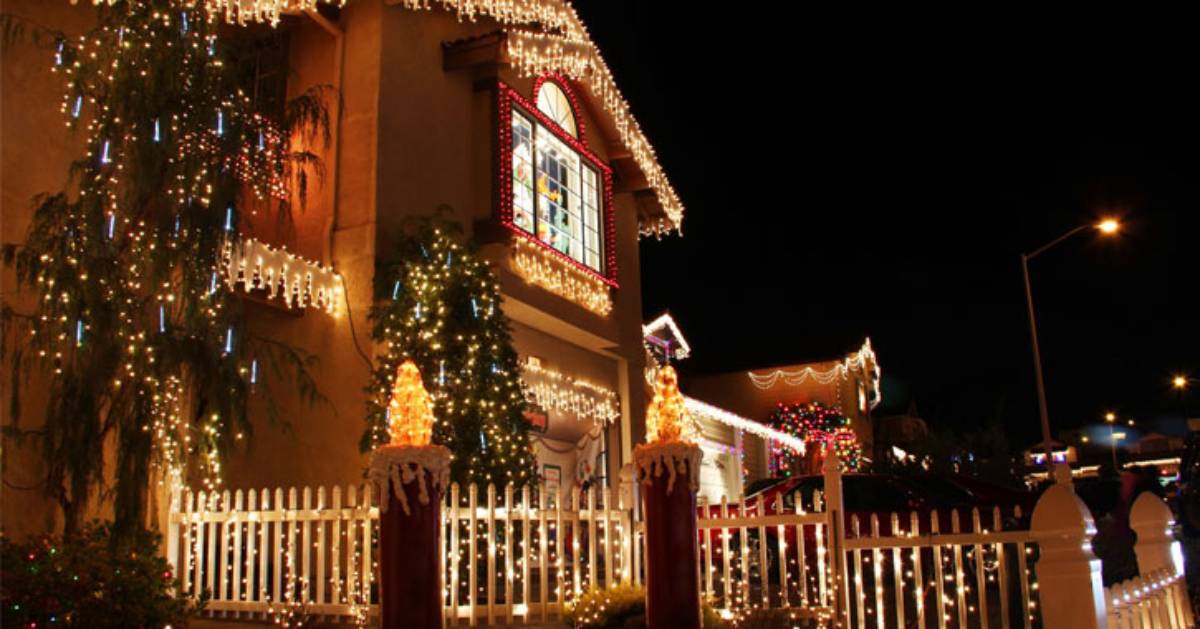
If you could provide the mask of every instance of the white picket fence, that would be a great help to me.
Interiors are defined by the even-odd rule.
[[[1164,569],[1104,588],[1108,625],[1109,629],[1145,629],[1163,627],[1195,627],[1195,621],[1183,575]]]
[[[289,489],[211,493],[183,491],[172,497],[166,555],[181,578],[181,596],[206,600],[205,612],[214,617],[271,620],[304,616],[329,619],[365,618],[377,613],[378,593],[375,586],[378,508],[371,505],[372,486]],[[604,586],[641,575],[640,553],[633,553],[633,509],[623,504],[616,490],[574,493],[562,504],[542,488],[538,490],[488,487],[482,496],[474,484],[463,493],[455,483],[448,493],[443,511],[443,581],[446,585],[446,618],[471,625],[542,621],[561,616],[565,603],[593,584]]]
[[[362,616],[376,602],[373,593],[377,508],[371,506],[371,486],[332,488],[275,490],[212,493],[184,491],[172,497],[167,555],[181,581],[181,596],[196,599],[207,596],[206,612],[217,617],[274,619],[296,614],[341,618]]]
[[[843,513],[840,474],[833,473],[812,496],[777,496],[773,511],[760,499],[749,505],[700,505],[698,550],[700,589],[711,605],[728,613],[754,608],[801,610],[810,617],[841,619],[843,627],[869,627],[1031,627],[1043,625],[1034,568],[1039,550],[1038,531],[1005,529],[1002,510],[973,511],[961,523],[959,512],[892,514],[884,521],[873,515],[865,522]],[[216,617],[270,620],[303,616],[333,620],[364,620],[378,613],[378,592],[375,584],[378,512],[369,486],[211,493],[184,491],[172,497],[167,555],[181,578],[181,595],[191,598],[209,596],[205,613]],[[643,579],[643,537],[632,489],[572,493],[561,503],[543,487],[484,489],[451,485],[443,510],[443,577],[447,625],[513,625],[560,619],[565,604],[587,588]],[[1143,577],[1104,590],[1108,627],[1195,627],[1179,573],[1151,571]]]
[[[950,531],[941,532],[945,515],[934,512],[923,517],[916,512],[903,519],[894,512],[882,535],[879,517],[872,515],[868,523],[861,522],[853,515],[843,546],[848,555],[843,608],[850,627],[926,627],[933,623],[940,627],[1030,627],[1040,619],[1037,608],[1037,584],[1033,577],[1032,556],[1037,546],[1030,530],[1004,531],[1001,508],[995,506],[986,521],[978,509],[972,509],[969,522],[964,528],[957,510],[948,511]],[[1017,506],[1011,515],[1020,520],[1021,512]]]

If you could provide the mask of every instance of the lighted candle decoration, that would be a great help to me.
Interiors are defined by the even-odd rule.
[[[413,361],[407,360],[398,369],[389,404],[389,426],[390,446],[430,446],[434,419],[433,406],[432,401],[422,382],[420,372]]]
[[[679,390],[677,374],[670,365],[659,368],[654,387],[654,397],[648,410],[646,422],[648,443],[662,443],[677,442],[696,443],[697,432],[686,410],[684,397]]]
[[[433,402],[424,386],[419,369],[410,358],[398,366],[387,408],[389,442],[380,446],[373,452],[369,475],[381,497],[381,510],[387,512],[389,488],[406,515],[411,513],[404,485],[415,482],[420,504],[429,504],[432,495],[441,495],[449,482],[449,465],[452,457],[450,451],[442,445],[432,444],[432,429],[435,419]]]

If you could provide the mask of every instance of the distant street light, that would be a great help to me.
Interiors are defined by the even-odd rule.
[[[1120,227],[1120,222],[1113,218],[1107,218],[1095,224],[1085,224],[1078,226],[1028,254],[1021,253],[1021,260],[1033,352],[1042,433],[1048,471],[1052,468],[1051,439],[1044,380],[1037,334],[1036,321],[1028,264],[1031,259],[1072,236],[1085,230],[1093,228],[1106,235],[1116,234]]]
[[[1175,375],[1172,379],[1172,386],[1176,389],[1181,390],[1187,388],[1189,382],[1187,377],[1181,374],[1179,375]]]
[[[1114,469],[1115,471],[1118,465],[1116,454],[1116,442],[1119,437],[1124,437],[1124,433],[1115,433],[1114,428],[1116,416],[1113,412],[1108,412],[1105,416],[1106,423],[1108,423],[1110,427],[1110,442],[1112,454],[1112,460]]]

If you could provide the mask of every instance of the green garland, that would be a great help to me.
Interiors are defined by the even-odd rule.
[[[30,361],[48,374],[50,392],[44,427],[37,434],[48,473],[44,488],[63,508],[67,532],[74,531],[105,469],[103,442],[115,436],[115,530],[120,535],[143,527],[152,458],[179,470],[197,461],[212,487],[219,483],[219,460],[238,434],[250,431],[245,405],[252,386],[246,373],[256,359],[291,367],[301,394],[310,402],[321,398],[307,370],[313,359],[291,347],[251,336],[242,324],[241,302],[227,288],[216,267],[224,247],[238,238],[238,228],[249,211],[289,213],[294,197],[303,202],[306,170],[320,171],[313,154],[292,150],[294,134],[310,142],[329,132],[322,90],[314,90],[289,105],[279,121],[257,112],[235,76],[245,45],[217,36],[221,21],[199,0],[144,0],[100,5],[97,27],[79,38],[59,38],[51,48],[52,61],[65,86],[61,109],[68,124],[86,133],[86,153],[72,164],[73,185],[66,191],[38,196],[26,242],[5,248],[5,262],[15,265],[19,283],[39,296],[36,312],[22,316],[5,307],[5,324],[24,323],[28,329],[14,353],[14,373]],[[16,411],[9,433],[21,433]],[[184,409],[185,390],[194,402]]]
[[[397,247],[397,261],[383,265],[376,273],[375,305],[371,313],[373,339],[385,349],[374,370],[368,392],[367,426],[360,445],[365,453],[387,442],[387,403],[399,365],[411,358],[420,370],[426,389],[431,393],[435,407],[433,442],[448,447],[453,455],[451,474],[454,481],[522,485],[535,478],[535,462],[527,434],[531,424],[524,416],[525,403],[517,355],[512,346],[508,320],[500,310],[500,287],[487,263],[478,258],[473,246],[460,245],[452,235],[461,230],[453,224],[438,224],[429,219],[415,221]]]

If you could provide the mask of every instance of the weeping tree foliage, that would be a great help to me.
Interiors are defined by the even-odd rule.
[[[321,173],[319,160],[301,147],[328,140],[327,88],[313,89],[276,111],[260,111],[242,88],[237,71],[254,51],[246,39],[218,35],[226,26],[198,0],[147,0],[100,4],[96,28],[79,38],[55,37],[49,44],[49,60],[65,86],[60,108],[69,126],[86,138],[86,151],[71,164],[69,189],[40,195],[34,200],[32,222],[23,244],[5,246],[4,261],[14,267],[20,284],[39,298],[32,314],[4,308],[7,356],[13,367],[11,436],[35,440],[45,464],[44,490],[62,506],[67,533],[75,530],[107,467],[116,470],[112,492],[118,536],[144,527],[151,465],[160,464],[168,473],[199,472],[210,487],[219,483],[219,462],[238,434],[250,431],[245,405],[252,388],[250,371],[286,370],[295,389],[311,403],[322,399],[308,372],[315,358],[288,346],[252,335],[243,324],[242,303],[228,288],[218,263],[251,213],[285,216],[302,207],[308,175]],[[20,423],[21,370],[43,372],[50,392],[43,426],[28,431]],[[104,442],[115,443],[114,461],[105,462]]]
[[[535,461],[527,433],[531,426],[524,414],[526,404],[517,354],[512,345],[508,319],[500,309],[501,297],[499,283],[487,262],[477,257],[474,245],[460,244],[461,226],[438,219],[412,219],[393,250],[396,258],[382,263],[376,272],[375,303],[371,311],[372,337],[385,351],[377,358],[368,389],[367,425],[359,445],[365,453],[388,441],[388,401],[399,367],[406,360],[412,360],[421,372],[424,385],[433,397],[436,419],[432,440],[452,451],[451,476],[455,482],[522,486],[535,478]]]

